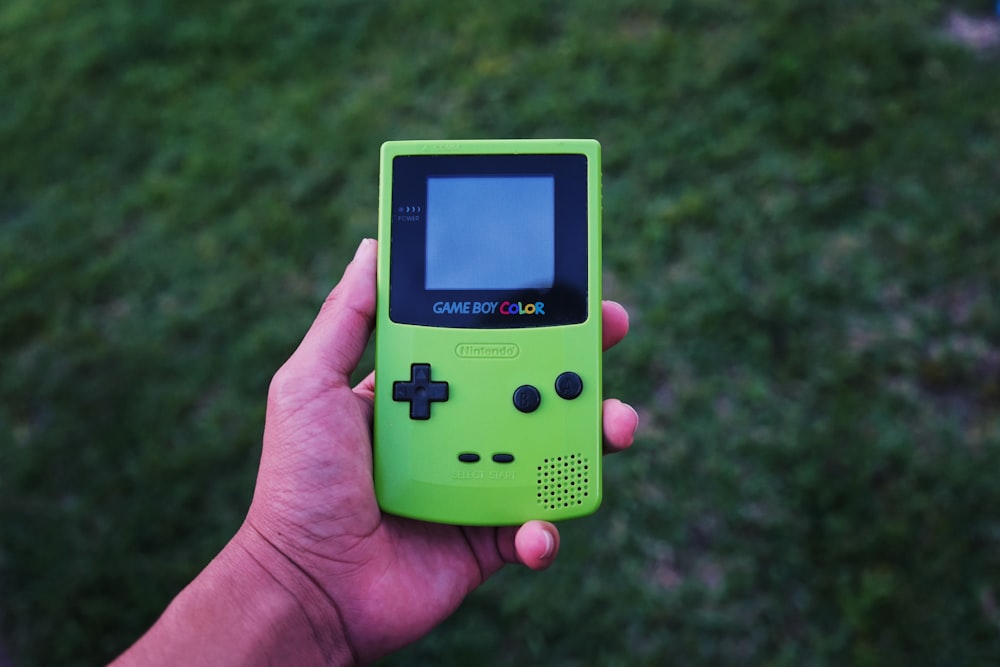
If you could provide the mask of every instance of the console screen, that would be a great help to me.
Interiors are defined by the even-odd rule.
[[[392,158],[390,221],[389,313],[392,322],[447,328],[505,329],[549,327],[586,322],[591,262],[600,258],[589,249],[590,221],[599,219],[600,210],[590,211],[591,183],[587,155],[571,154],[501,154],[405,155]]]
[[[428,177],[426,205],[426,259],[425,290],[506,290],[551,288],[555,280],[555,180],[553,175]]]

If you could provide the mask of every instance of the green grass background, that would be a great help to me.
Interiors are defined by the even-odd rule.
[[[626,343],[606,355],[606,392],[636,404],[644,423],[633,451],[607,460],[605,506],[592,518],[564,524],[560,562],[544,575],[508,567],[426,639],[386,661],[388,665],[986,665],[1000,656],[1000,196],[1000,57],[953,43],[942,29],[953,9],[990,16],[990,2],[761,0],[528,2],[248,0],[221,2],[4,0],[0,15],[0,634],[17,664],[85,665],[107,661],[133,640],[238,527],[252,495],[268,379],[295,346],[362,236],[375,235],[378,144],[390,138],[595,137],[604,145],[605,293],[630,307],[633,329]]]

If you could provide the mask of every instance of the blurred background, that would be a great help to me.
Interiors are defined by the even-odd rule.
[[[429,637],[388,660],[386,665],[994,665],[1000,653],[1000,32],[993,2],[760,0],[531,2],[246,0],[223,2],[4,0],[0,16],[0,665],[86,665],[104,663],[131,643],[234,533],[252,497],[269,378],[294,348],[362,237],[375,235],[378,148],[383,140],[413,138],[594,137],[604,145],[605,293],[631,308],[632,333],[606,357],[606,393],[636,404],[643,422],[634,450],[606,461],[606,504],[596,516],[565,524],[560,562],[544,575],[508,567]]]

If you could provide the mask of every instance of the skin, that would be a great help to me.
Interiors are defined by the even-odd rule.
[[[113,664],[122,665],[366,664],[420,638],[456,610],[464,597],[507,563],[520,563],[538,571],[551,565],[559,550],[559,530],[551,523],[532,520],[519,527],[465,527],[426,523],[382,514],[376,503],[372,480],[371,433],[374,373],[352,388],[349,379],[364,350],[374,323],[376,241],[364,240],[339,284],[330,294],[297,350],[274,376],[269,391],[262,457],[254,497],[244,524],[219,555],[175,599],[154,626]],[[605,453],[620,451],[631,445],[638,422],[635,410],[614,398],[604,402]],[[618,343],[628,331],[628,314],[618,303],[604,302],[604,349]]]

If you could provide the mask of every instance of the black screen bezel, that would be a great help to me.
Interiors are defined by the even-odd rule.
[[[452,328],[485,329],[543,327],[582,323],[588,318],[588,187],[587,156],[582,154],[491,154],[487,155],[411,155],[394,157],[392,165],[389,316],[395,323]],[[555,276],[553,287],[544,289],[480,290],[458,289],[425,289],[427,179],[433,177],[467,177],[471,176],[550,176],[554,178]],[[506,302],[527,304],[544,303],[544,314],[505,315],[495,311],[491,313],[457,312],[434,313],[434,303],[460,304],[482,302]]]

